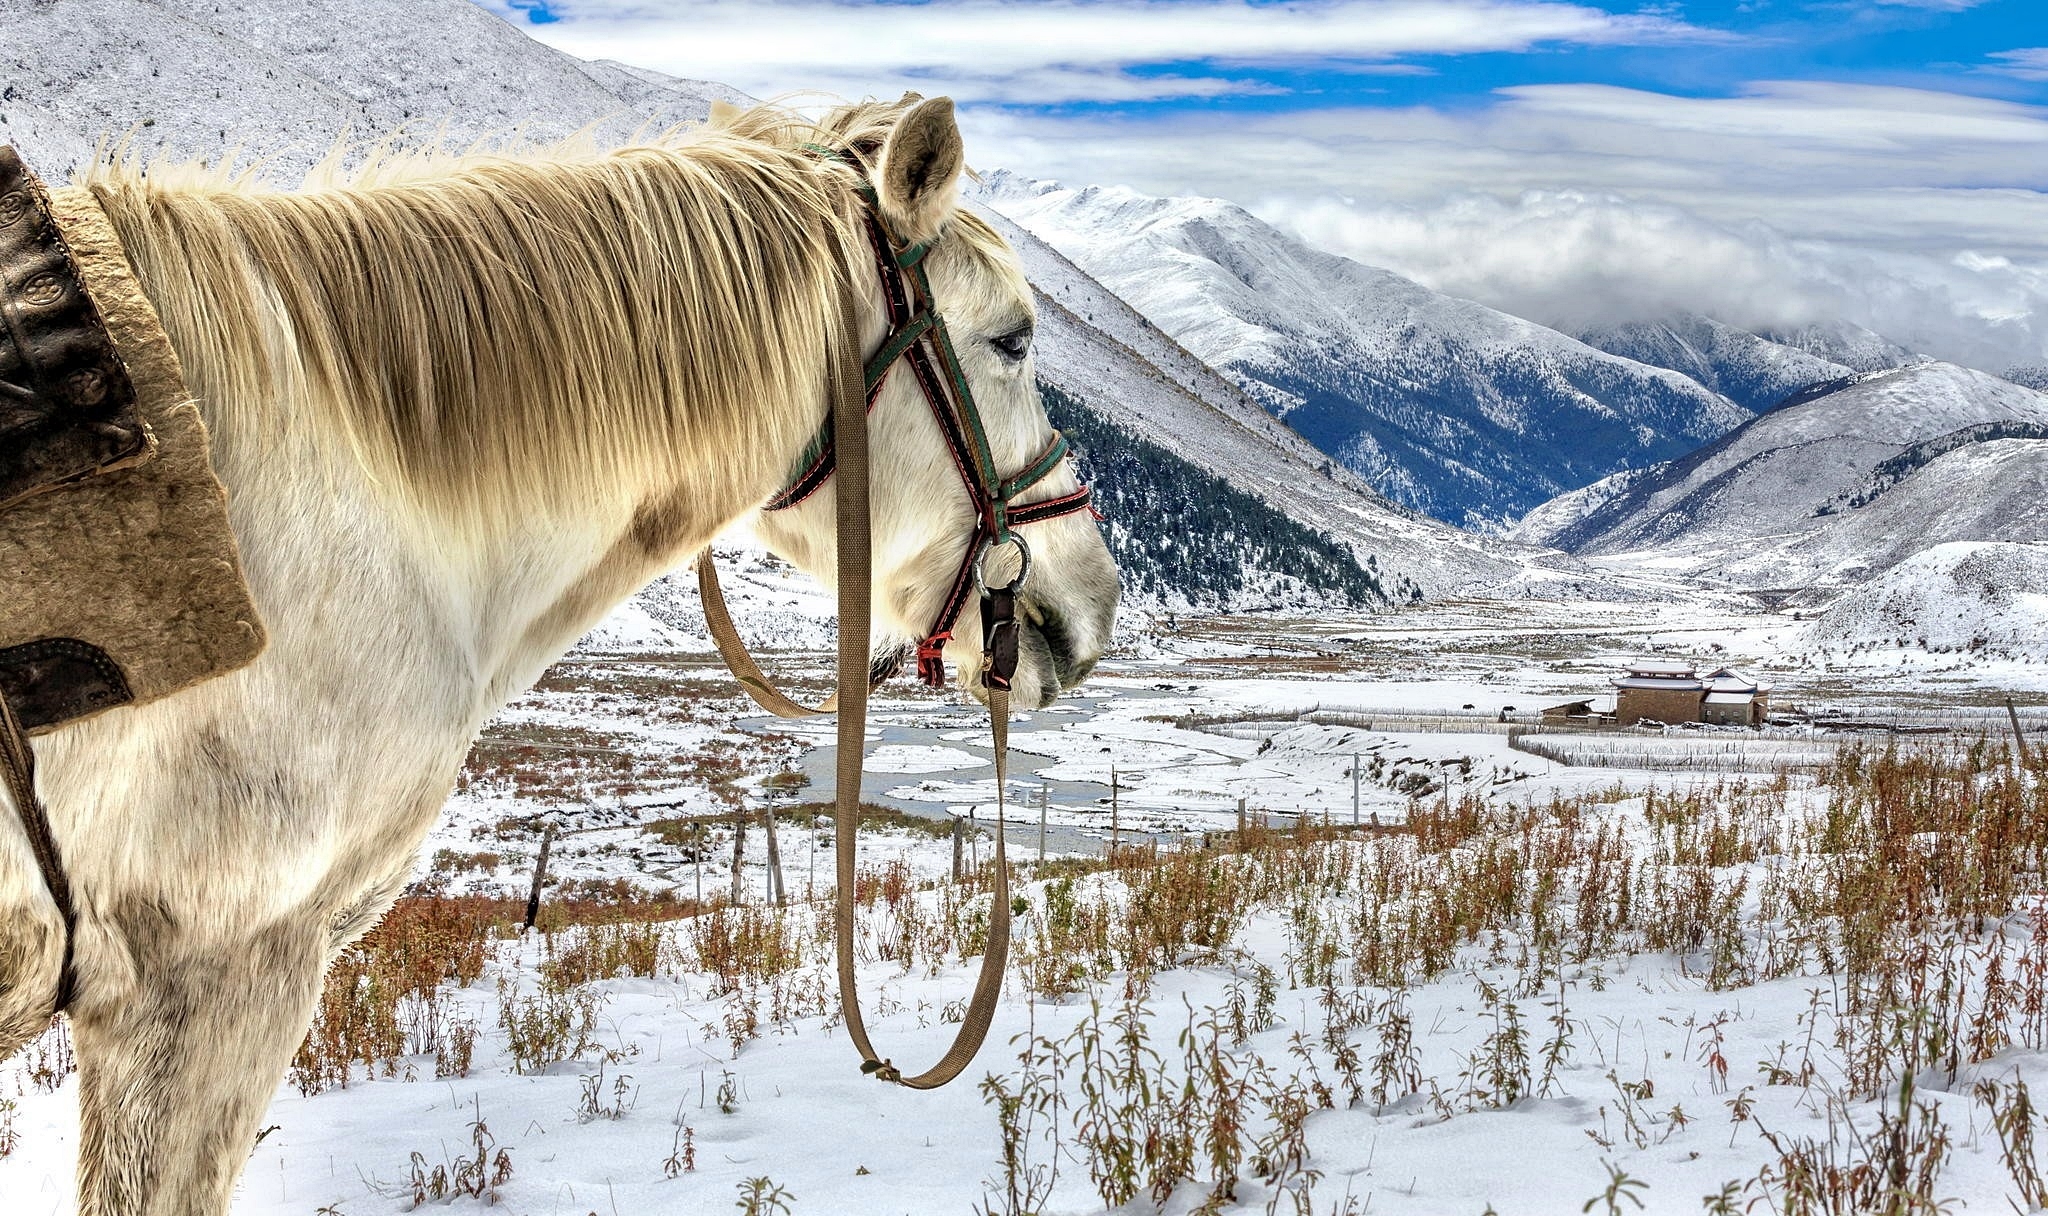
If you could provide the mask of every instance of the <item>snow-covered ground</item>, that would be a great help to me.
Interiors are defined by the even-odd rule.
[[[1141,991],[1148,1044],[1175,1077],[1189,1026],[1241,1072],[1247,1140],[1234,1197],[1215,1211],[1575,1213],[1612,1186],[1653,1212],[1699,1211],[1703,1197],[1756,1178],[1801,1136],[1855,1151],[1841,1118],[1869,1133],[1881,1104],[1848,1093],[1838,1034],[1844,977],[1805,967],[1777,977],[1718,975],[1706,953],[1621,943],[1570,962],[1531,956],[1516,929],[1460,941],[1448,963],[1400,990],[1357,978],[1367,939],[1341,927],[1365,897],[1355,885],[1250,898],[1222,942],[1181,949],[1149,978],[1088,963],[1059,1000],[1045,993],[1045,927],[1071,907],[1124,907],[1150,880],[1142,869],[1023,887],[1019,945],[993,1032],[966,1080],[928,1094],[863,1079],[832,1007],[830,942],[816,928],[833,864],[829,830],[783,821],[779,842],[795,965],[736,987],[714,975],[687,919],[666,928],[656,974],[596,979],[550,998],[539,971],[577,937],[499,942],[477,983],[442,988],[443,1015],[479,1034],[468,1075],[439,1077],[432,1053],[319,1093],[281,1086],[236,1203],[239,1214],[409,1211],[417,1152],[422,1178],[474,1156],[475,1121],[513,1165],[497,1200],[506,1212],[659,1214],[733,1210],[748,1179],[771,1178],[796,1214],[1003,1211],[1001,1108],[976,1083],[1048,1084],[1017,1056],[1031,1042],[1114,1043],[1125,994]],[[1745,788],[1742,815],[1793,822],[1822,804],[1811,775],[1791,774],[1779,795],[1767,747],[1752,774],[1567,766],[1511,748],[1505,721],[1571,698],[1602,695],[1619,662],[1652,651],[1769,670],[1782,702],[1871,713],[2015,697],[2039,724],[2048,672],[2008,657],[1933,675],[1913,665],[1843,674],[1791,662],[1807,623],[1701,599],[1604,605],[1470,602],[1337,621],[1183,618],[1149,635],[1067,701],[1016,723],[1010,855],[1036,866],[1036,792],[1047,788],[1055,868],[1109,836],[1111,765],[1123,843],[1187,843],[1235,827],[1239,797],[1258,819],[1350,822],[1355,755],[1361,812],[1395,828],[1419,805],[1538,806],[1563,798],[1645,864],[1665,838],[1648,801]],[[710,819],[701,851],[663,822],[828,797],[823,730],[759,721],[699,647],[659,644],[697,635],[685,608],[618,619],[489,727],[421,860],[449,889],[523,894],[541,821],[560,824],[551,869],[561,883],[622,878],[685,898],[732,890],[730,824]],[[916,925],[972,925],[976,897],[947,886],[952,848],[942,834],[892,827],[863,833],[861,865],[925,889],[864,911],[863,994],[879,1049],[910,1068],[942,1053],[979,960],[900,953]],[[973,813],[983,822],[969,859],[986,859],[994,792],[984,724],[973,710],[896,685],[875,705],[869,798],[930,816]],[[68,1212],[76,1091],[53,1038],[0,1069],[1,1193],[7,1215]],[[2001,1211],[2013,1187],[1979,1082],[2048,1081],[2048,1054],[2016,1045],[1918,1088],[1952,1138],[1936,1192],[1960,1211]],[[520,1071],[502,1017],[549,1001],[583,1001],[591,1032],[561,1061]],[[1104,1210],[1075,1110],[1067,1107],[1045,1214]],[[1365,873],[1411,856],[1400,834],[1327,844]],[[740,884],[753,905],[766,897],[766,839],[758,827],[747,836]],[[1299,1099],[1302,1159],[1271,1141],[1263,1179],[1255,1143]],[[1713,870],[1714,890],[1758,890],[1776,863],[1763,859]],[[777,661],[807,691],[822,691],[823,656],[796,652]],[[1345,1068],[1387,1069],[1389,1093],[1350,1101]],[[1412,873],[1459,875],[1478,853],[1453,848]],[[740,581],[769,596],[782,572],[741,557]],[[1520,1082],[1496,1077],[1508,1030],[1521,1037]],[[1198,1211],[1208,1191],[1186,1181],[1157,1210]],[[2033,922],[2016,906],[2001,931],[2021,944]],[[1051,1164],[1051,1140],[1023,1137],[1033,1164]],[[1345,963],[1324,975],[1310,961],[1323,942]],[[1116,1211],[1155,1211],[1143,1192]]]

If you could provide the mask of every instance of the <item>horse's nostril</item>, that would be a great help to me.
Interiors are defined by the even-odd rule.
[[[1095,666],[1095,655],[1078,655],[1075,640],[1060,614],[1041,610],[1033,624],[1043,642],[1052,665],[1057,689],[1048,691],[1062,691],[1078,685]]]

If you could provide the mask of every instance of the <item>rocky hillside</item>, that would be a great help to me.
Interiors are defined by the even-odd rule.
[[[2008,654],[2038,659],[2048,648],[2048,544],[1952,542],[1935,545],[1905,560],[1869,584],[1847,593],[1818,620],[1805,627],[1795,644],[1827,654],[1898,650]]]

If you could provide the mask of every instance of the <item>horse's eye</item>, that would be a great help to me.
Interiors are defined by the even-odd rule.
[[[1014,362],[1023,360],[1028,353],[1033,333],[1028,327],[991,339],[992,344],[1004,358]]]

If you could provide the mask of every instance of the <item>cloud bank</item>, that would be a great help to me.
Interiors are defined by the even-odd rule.
[[[1210,193],[1238,200],[1320,246],[1541,322],[1567,327],[1695,310],[1753,328],[1840,317],[1866,325],[1918,350],[1996,370],[2048,356],[2048,107],[1916,89],[1783,81],[1757,84],[1730,98],[1689,98],[1601,85],[1524,86],[1501,90],[1495,105],[1465,114],[1430,108],[1329,110],[1249,117],[1214,115],[1082,120],[1013,115],[976,116],[1011,168],[1075,182],[1128,184],[1155,193]]]
[[[1230,72],[1286,64],[1375,65],[1410,56],[1524,51],[1545,46],[1610,46],[1722,40],[1723,36],[1662,15],[1621,15],[1558,0],[1325,0],[1303,3],[1249,3],[1244,0],[943,0],[912,4],[853,4],[822,0],[646,0],[548,0],[548,23],[528,29],[538,38],[585,58],[611,58],[678,75],[714,78],[760,97],[802,88],[848,95],[948,92],[964,103],[1045,104],[1118,102],[1258,91],[1262,86]],[[516,20],[533,8],[520,0],[488,0],[487,5]]]

